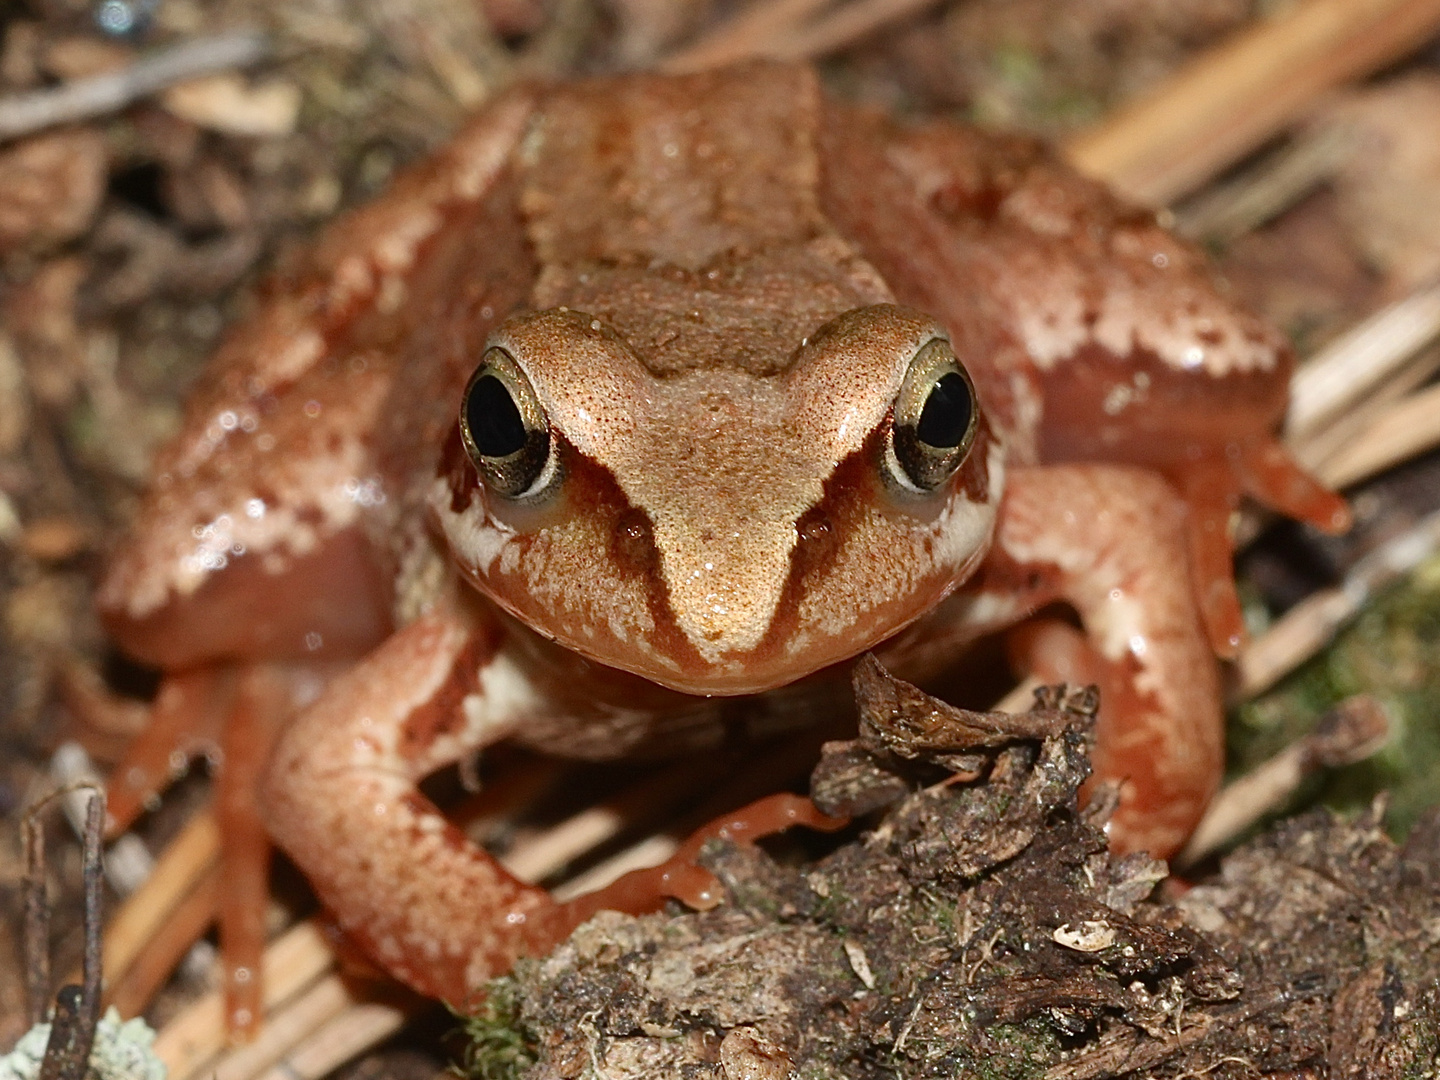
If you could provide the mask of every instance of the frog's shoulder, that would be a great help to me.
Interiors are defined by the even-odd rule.
[[[1204,442],[1267,431],[1282,413],[1293,358],[1285,339],[1240,305],[1197,248],[1160,227],[1153,213],[1124,203],[1099,184],[1076,173],[1037,142],[942,122],[909,123],[830,101],[820,124],[821,196],[827,215],[882,273],[900,302],[933,312],[956,334],[975,333],[982,397],[1018,429],[1043,427],[1047,437],[1073,426],[1084,440],[1108,424],[1110,437],[1125,440],[1124,428],[1170,431],[1223,413],[1227,431],[1193,431]],[[1074,422],[1045,409],[1079,394],[1089,405]],[[1091,439],[1085,453],[1104,449]]]
[[[383,197],[342,217],[260,289],[249,314],[231,330],[199,379],[176,436],[159,452],[127,545],[116,554],[98,594],[98,604],[121,641],[136,656],[171,667],[212,655],[284,653],[304,646],[264,615],[271,590],[319,580],[315,567],[326,560],[349,565],[365,561],[365,518],[398,494],[406,438],[434,436],[414,411],[436,381],[450,379],[441,350],[418,348],[413,328],[433,324],[437,304],[453,293],[436,280],[466,268],[460,226],[485,218],[490,252],[516,253],[520,261],[486,260],[505,272],[482,274],[452,300],[502,318],[531,282],[513,190],[506,189],[512,153],[535,107],[536,90],[523,89],[498,100],[442,151],[403,174]],[[386,621],[382,588],[363,589],[353,635],[342,632],[343,619],[319,619],[339,645],[371,642]]]

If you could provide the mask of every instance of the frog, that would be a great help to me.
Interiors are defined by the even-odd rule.
[[[1295,358],[1283,337],[1234,301],[1199,252],[1032,141],[936,119],[906,120],[830,97],[807,65],[756,62],[689,75],[627,74],[517,87],[496,98],[451,140],[277,271],[209,365],[99,590],[99,609],[122,649],[165,673],[151,728],[116,774],[110,812],[123,827],[158,785],[175,750],[205,732],[220,740],[230,924],[253,943],[268,835],[301,867],[336,920],[382,967],[424,994],[463,1004],[518,957],[544,951],[586,912],[516,878],[448,821],[418,787],[424,777],[506,739],[570,757],[601,759],[717,746],[740,697],[761,720],[783,725],[813,713],[867,651],[905,679],[932,679],[981,638],[1006,631],[1015,661],[1041,677],[1101,687],[1094,779],[1117,793],[1108,833],[1113,849],[1169,855],[1183,843],[1219,782],[1223,763],[1220,658],[1234,655],[1243,634],[1232,578],[1229,518],[1243,496],[1329,531],[1346,527],[1345,502],[1306,475],[1276,438]],[[641,911],[690,888],[674,866],[602,901]],[[792,799],[779,822],[824,820]],[[231,994],[255,992],[242,963]],[[253,995],[231,1021],[253,1022]]]

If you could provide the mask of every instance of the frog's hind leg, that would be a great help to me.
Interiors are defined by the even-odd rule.
[[[1221,658],[1234,658],[1244,641],[1244,625],[1233,577],[1233,542],[1229,524],[1243,493],[1267,507],[1332,534],[1345,531],[1350,526],[1350,514],[1346,501],[1310,476],[1274,437],[1267,435],[1228,448],[1224,455],[1204,458],[1165,470],[1178,485],[1188,506],[1187,540],[1194,591],[1212,648]]]

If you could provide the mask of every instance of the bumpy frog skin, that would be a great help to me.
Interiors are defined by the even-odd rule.
[[[503,737],[596,758],[720,738],[718,695],[755,694],[762,713],[782,688],[874,649],[902,675],[932,675],[972,641],[1060,600],[1078,613],[1083,632],[1055,620],[1029,624],[1011,643],[1040,675],[1102,684],[1097,772],[1123,786],[1111,842],[1167,855],[1182,842],[1217,783],[1223,756],[1216,660],[1239,643],[1225,524],[1241,492],[1327,527],[1343,526],[1344,506],[1294,468],[1269,434],[1284,408],[1291,358],[1279,337],[1222,297],[1194,252],[1029,144],[940,124],[912,127],[823,98],[808,68],[753,65],[689,77],[634,76],[515,91],[487,108],[445,149],[336,225],[228,339],[159,466],[135,533],[105,581],[100,602],[121,644],[168,673],[160,714],[226,711],[272,718],[313,697],[284,727],[264,782],[264,822],[340,918],[387,968],[423,991],[458,1002],[517,955],[547,946],[559,927],[549,895],[515,880],[447,823],[415,787],[425,775]],[[168,747],[154,735],[121,775],[116,814],[128,819]],[[226,736],[237,760],[254,737]]]

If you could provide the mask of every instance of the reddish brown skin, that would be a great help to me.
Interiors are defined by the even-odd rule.
[[[706,745],[726,715],[707,695],[765,691],[755,708],[788,719],[815,707],[817,681],[872,645],[902,673],[934,672],[979,634],[1005,628],[1057,599],[1076,609],[1085,633],[1044,625],[1014,639],[1025,661],[1046,675],[1099,681],[1105,691],[1096,766],[1124,792],[1111,837],[1118,849],[1175,850],[1213,792],[1222,759],[1217,668],[1209,646],[1232,649],[1237,621],[1224,523],[1242,491],[1321,524],[1340,525],[1344,506],[1297,470],[1273,439],[1293,361],[1279,337],[1226,300],[1199,255],[1029,143],[938,124],[914,127],[824,99],[806,68],[760,65],[682,78],[636,76],[519,90],[494,103],[436,157],[406,173],[383,199],[342,219],[276,283],[216,356],[101,593],[102,613],[126,648],[163,668],[197,715],[222,708],[203,698],[216,670],[249,672],[274,659],[349,667],[284,729],[266,784],[267,822],[331,907],[397,977],[457,1003],[518,956],[544,949],[596,902],[562,909],[463,840],[415,788],[423,775],[504,736],[588,758]],[[483,485],[456,432],[461,390],[489,344],[511,349],[548,414],[559,464],[555,492],[509,502]],[[984,412],[969,458],[937,491],[907,493],[887,471],[888,430],[909,358],[938,335],[970,370]],[[675,867],[605,894],[630,911],[700,886]],[[134,752],[144,788],[179,737],[170,725]],[[232,1008],[255,1012],[254,981]],[[544,555],[549,577],[526,573]],[[1204,359],[1180,365],[1190,343]]]

